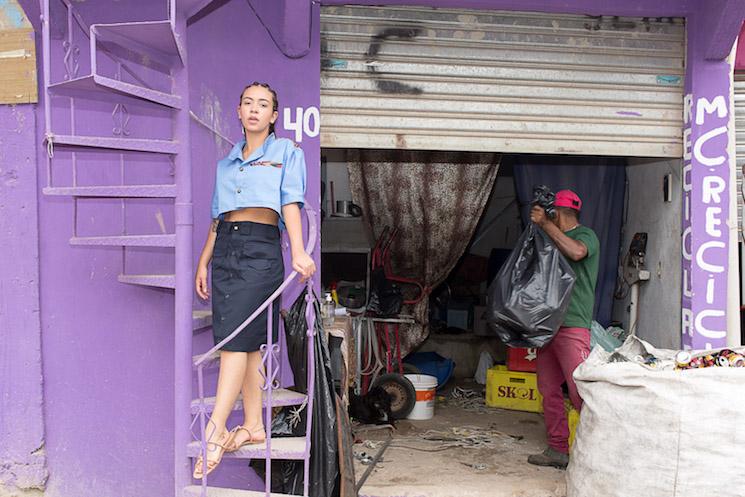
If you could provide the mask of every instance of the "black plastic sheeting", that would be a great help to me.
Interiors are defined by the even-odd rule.
[[[489,287],[487,294],[487,319],[491,327],[503,342],[512,347],[541,347],[549,343],[563,322],[570,301],[575,279],[575,275],[568,262],[544,232],[534,224],[530,223],[519,239],[514,249]]]
[[[331,370],[328,346],[321,319],[320,307],[317,298],[314,302],[316,319],[315,325],[316,333],[314,342],[315,360],[315,383],[311,438],[311,449],[309,495],[316,497],[333,497],[339,494],[340,481],[336,402]],[[305,300],[307,290],[301,293],[287,313],[284,318],[289,360],[295,377],[295,390],[307,394],[307,324],[305,315],[307,304]],[[304,470],[302,461],[275,461],[272,465],[272,492],[303,495]],[[306,436],[307,406],[302,412],[300,422],[293,426],[291,422],[293,407],[285,407],[274,418],[272,424],[272,435],[277,437],[286,436]],[[263,477],[262,468],[264,461],[256,460],[252,466]]]

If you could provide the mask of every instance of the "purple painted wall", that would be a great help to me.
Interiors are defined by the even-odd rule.
[[[706,59],[709,47],[717,41],[718,35],[709,32],[719,24],[718,20],[726,12],[705,8],[687,21],[687,67],[684,104],[683,240],[682,299],[682,340],[684,347],[697,349],[726,346],[727,340],[727,299],[738,297],[728,295],[727,282],[729,268],[728,253],[730,242],[727,221],[729,213],[730,167],[734,167],[727,150],[730,103],[730,65],[726,60],[714,61]]]
[[[36,126],[38,105],[0,105],[0,245],[3,256],[0,260],[0,356],[0,489],[5,488],[12,492],[44,487],[47,476],[43,411],[42,370],[39,286],[39,236],[38,232]],[[19,19],[25,14],[16,3],[7,2],[1,6],[6,18]],[[38,28],[38,12],[25,11],[34,28]]]
[[[36,143],[38,150],[39,229],[44,377],[44,410],[49,478],[45,495],[52,497],[68,497],[81,495],[120,496],[169,495],[172,491],[173,439],[173,296],[171,291],[143,288],[117,283],[117,275],[123,271],[122,249],[72,246],[67,242],[73,233],[73,199],[41,195],[41,189],[47,186],[43,114],[39,115]],[[158,233],[161,227],[155,213],[162,212],[162,223],[172,232],[172,214],[164,204],[148,200],[128,201],[126,217],[118,200],[86,199],[79,202],[77,217],[79,235],[117,234],[124,223],[131,232]],[[112,136],[114,102],[126,102],[132,115],[130,130],[133,136],[164,133],[171,127],[162,109],[149,114],[148,107],[126,99],[94,100],[77,99],[77,133]],[[100,151],[81,151],[77,157],[79,185],[116,184],[120,181],[119,155]],[[65,12],[59,1],[52,3],[52,81],[62,81],[65,72],[61,44],[66,34]],[[133,157],[124,179],[131,184],[145,178],[168,181],[170,164]],[[127,256],[127,270],[135,272],[172,264],[172,257],[161,250],[143,250]],[[60,147],[56,149],[52,175],[54,186],[71,184],[71,152]],[[118,6],[75,3],[85,23],[113,20]],[[69,100],[55,97],[51,102],[55,132],[69,131]],[[143,2],[134,15],[140,20],[161,19],[167,9]],[[75,43],[81,48],[79,76],[89,69],[87,38],[75,30]],[[104,70],[112,70],[112,64],[104,62]]]
[[[1,105],[0,110],[0,242],[3,255],[0,259],[0,368],[0,472],[0,488],[5,487],[11,491],[43,487],[47,476],[45,450],[43,413],[39,286],[39,233],[37,229],[36,136],[36,105]]]

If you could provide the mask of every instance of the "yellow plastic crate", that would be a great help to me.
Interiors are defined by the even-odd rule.
[[[537,387],[537,378],[535,373],[510,371],[503,366],[497,366],[487,370],[486,399],[486,405],[492,407],[538,413],[542,412],[542,398]]]

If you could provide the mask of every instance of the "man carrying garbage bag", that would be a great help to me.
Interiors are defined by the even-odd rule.
[[[566,468],[569,458],[569,431],[563,398],[562,383],[567,382],[571,402],[577,410],[581,410],[582,400],[579,396],[572,375],[576,367],[586,359],[590,351],[590,329],[593,316],[594,300],[599,264],[599,241],[593,230],[580,224],[579,220],[582,203],[577,194],[570,190],[563,190],[556,193],[554,203],[555,213],[553,218],[549,218],[544,208],[538,205],[533,206],[530,215],[531,220],[545,232],[568,261],[576,276],[569,306],[562,325],[550,343],[539,349],[536,364],[538,388],[543,397],[544,420],[546,427],[548,446],[542,453],[529,456],[528,462],[535,465]]]

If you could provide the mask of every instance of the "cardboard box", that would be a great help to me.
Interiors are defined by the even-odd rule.
[[[507,352],[507,365],[509,370],[525,372],[535,372],[536,368],[537,348],[515,348],[509,347]]]
[[[497,366],[487,370],[486,399],[486,405],[490,407],[541,413],[542,409],[542,397],[538,391],[536,373],[510,371],[503,366]]]

